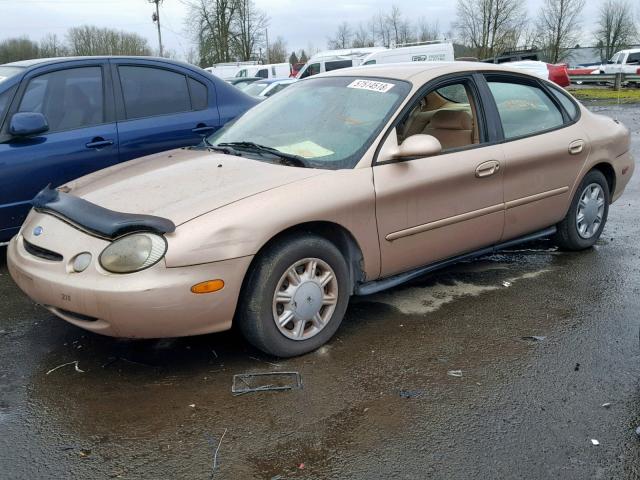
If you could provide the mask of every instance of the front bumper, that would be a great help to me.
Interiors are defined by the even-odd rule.
[[[12,278],[27,295],[59,317],[86,330],[115,337],[138,338],[157,338],[195,335],[228,330],[231,326],[244,276],[253,257],[246,257],[195,266],[167,268],[163,261],[148,269],[136,273],[120,275],[107,272],[100,267],[97,258],[109,242],[88,235],[49,215],[32,212],[18,235],[10,242],[7,253],[8,266]],[[214,293],[195,295],[190,290],[191,286],[210,279],[222,279],[225,283],[224,289]],[[25,239],[33,244],[61,254],[63,261],[44,260],[25,250]],[[71,267],[72,259],[81,252],[92,253],[91,265],[84,272],[74,273]],[[37,238],[32,233],[37,225],[45,232]]]

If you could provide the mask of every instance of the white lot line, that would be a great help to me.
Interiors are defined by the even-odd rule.
[[[506,284],[512,286],[520,280],[535,278],[550,271],[548,268],[537,271],[523,274],[519,276],[501,280],[499,284],[489,285],[477,285],[456,280],[453,285],[438,284],[427,287],[413,287],[402,290],[394,290],[373,295],[371,300],[387,304],[396,308],[404,314],[413,315],[430,313],[435,311],[459,298],[467,296],[476,297],[483,293],[507,288]]]

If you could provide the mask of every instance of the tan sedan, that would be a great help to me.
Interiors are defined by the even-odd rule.
[[[628,130],[614,120],[591,113],[556,85],[521,72],[487,64],[441,63],[358,67],[317,76],[297,83],[252,110],[196,147],[157,154],[100,171],[56,189],[46,189],[34,201],[34,208],[8,250],[9,272],[24,292],[58,316],[84,329],[112,336],[137,338],[187,336],[227,330],[235,320],[252,345],[277,356],[292,356],[311,351],[329,340],[341,323],[351,295],[365,295],[394,286],[445,265],[542,236],[553,236],[561,247],[576,250],[591,247],[603,232],[610,204],[620,197],[634,170]]]

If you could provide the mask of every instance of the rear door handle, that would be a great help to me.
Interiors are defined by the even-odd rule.
[[[476,169],[475,174],[477,178],[483,178],[491,176],[495,174],[499,171],[500,167],[500,162],[493,160],[482,163]]]
[[[196,128],[192,129],[192,132],[198,134],[206,134],[211,132],[215,130],[217,128],[213,126],[208,126],[203,124],[199,124]]]
[[[585,142],[582,140],[576,140],[569,145],[569,149],[568,150],[570,155],[577,155],[583,152],[585,146]]]
[[[113,140],[105,140],[104,138],[100,137],[96,137],[92,139],[92,141],[86,144],[86,148],[97,149],[113,145],[114,144]]]

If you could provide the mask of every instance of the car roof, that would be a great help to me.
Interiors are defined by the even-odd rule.
[[[40,58],[24,60],[4,64],[1,66],[29,67],[60,63],[87,60],[123,59],[135,61],[141,60],[161,62],[177,65],[194,69],[201,70],[199,67],[185,62],[159,57],[147,56],[108,56],[80,56],[60,57]]]
[[[387,64],[378,64],[346,68],[320,74],[314,77],[347,76],[356,76],[375,77],[410,81],[414,80],[422,82],[434,77],[453,73],[483,71],[493,71],[528,75],[539,80],[539,77],[529,74],[522,69],[511,67],[506,67],[500,64],[491,64],[479,62],[453,61],[451,62],[410,62]]]
[[[292,80],[294,79],[286,78],[270,78],[268,79],[264,79],[260,81],[255,82],[257,83],[264,84],[272,84],[274,83]]]

